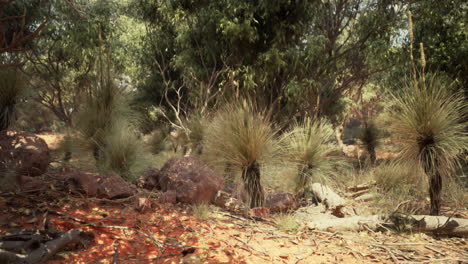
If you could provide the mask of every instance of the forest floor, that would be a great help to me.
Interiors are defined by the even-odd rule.
[[[157,204],[154,193],[142,191],[134,197],[117,200],[111,200],[83,197],[78,194],[67,193],[60,183],[51,175],[46,175],[49,185],[46,190],[26,193],[3,193],[0,197],[0,233],[21,229],[48,230],[58,230],[65,231],[76,228],[92,232],[95,240],[86,248],[76,246],[70,247],[54,256],[48,263],[298,263],[468,263],[468,241],[464,238],[436,236],[419,233],[377,232],[370,231],[360,232],[350,232],[318,231],[301,228],[296,233],[281,232],[272,219],[256,220],[224,212],[220,208],[211,207],[208,219],[200,221],[192,214],[190,205]],[[154,201],[151,208],[138,210],[135,201],[142,198]],[[468,211],[456,212],[463,217],[468,219]]]

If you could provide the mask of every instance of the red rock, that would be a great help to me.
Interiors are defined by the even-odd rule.
[[[160,189],[159,182],[159,170],[154,168],[152,168],[145,171],[138,181],[138,185],[143,188],[150,190],[156,189]]]
[[[258,207],[250,209],[249,214],[250,216],[255,217],[265,218],[269,217],[270,213],[270,209],[268,208],[261,207]]]
[[[278,193],[273,193],[268,196],[265,203],[266,207],[270,208],[271,213],[272,212],[287,212],[295,210],[298,208],[298,204],[296,199],[294,195],[290,193],[284,192],[276,192]]]
[[[160,196],[158,200],[161,203],[166,203],[175,204],[177,201],[177,193],[175,191],[171,190],[169,191],[167,191]]]
[[[214,200],[214,204],[219,207],[231,212],[239,213],[244,212],[247,208],[243,202],[233,197],[228,193],[223,191],[219,191],[216,196]]]
[[[177,202],[196,204],[205,202],[209,203],[213,201],[218,191],[223,189],[224,185],[224,181],[223,177],[219,175],[209,168],[201,161],[194,157],[184,157],[180,158],[173,158],[166,163],[160,171],[159,176],[159,184],[162,191],[176,191]]]
[[[5,169],[13,169],[18,175],[33,176],[39,176],[43,174],[47,171],[50,161],[50,155],[47,143],[42,139],[32,134],[25,132],[13,130],[6,130],[1,132],[0,133],[0,170]]]
[[[72,189],[81,191],[90,197],[98,197],[102,198],[111,199],[125,198],[131,196],[136,193],[136,188],[133,184],[129,183],[117,174],[113,173],[102,174],[79,171],[73,171],[62,176],[69,185]]]
[[[44,190],[48,188],[48,185],[41,179],[36,177],[22,176],[21,177],[21,182],[20,189],[23,191],[33,191]]]
[[[134,195],[136,192],[136,187],[128,182],[118,175],[114,173],[105,174],[99,175],[98,180],[98,197],[110,199],[114,199],[125,198]]]

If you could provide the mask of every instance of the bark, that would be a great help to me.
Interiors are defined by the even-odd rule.
[[[435,216],[439,215],[440,211],[441,200],[442,182],[442,178],[439,172],[435,172],[430,179],[429,193],[430,195],[430,215],[435,215]]]
[[[375,147],[374,145],[371,145],[367,146],[367,151],[369,155],[371,165],[374,165],[376,161],[376,154]]]
[[[258,163],[254,162],[244,169],[242,174],[246,189],[249,195],[250,199],[250,208],[261,207],[263,206],[265,200],[265,196],[263,188],[261,184],[260,177],[260,171]]]
[[[319,183],[314,183],[311,188],[312,192],[314,195],[318,200],[326,205],[328,209],[333,210],[337,207],[340,206],[344,206],[345,202],[346,202],[345,199],[340,196],[329,187],[321,184]]]

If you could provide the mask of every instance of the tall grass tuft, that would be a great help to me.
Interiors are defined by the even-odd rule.
[[[441,195],[443,179],[454,174],[462,154],[468,148],[467,117],[468,103],[462,93],[452,93],[449,87],[441,82],[437,76],[430,78],[421,78],[406,87],[402,94],[393,96],[393,102],[388,112],[390,121],[390,130],[397,140],[401,153],[401,160],[410,161],[422,168],[429,180],[429,192],[431,203],[431,215],[438,215],[440,211]]]
[[[131,179],[136,176],[134,172],[143,158],[144,149],[138,140],[136,132],[137,115],[130,107],[128,96],[130,95],[116,85],[110,71],[111,66],[109,54],[106,52],[107,63],[102,62],[104,57],[102,48],[101,37],[99,34],[100,51],[98,59],[98,76],[97,80],[92,88],[88,93],[88,97],[85,106],[80,112],[78,119],[78,127],[81,135],[85,140],[92,151],[98,167],[103,170],[116,172],[127,179]]]
[[[334,135],[333,129],[329,123],[325,121],[314,121],[307,119],[301,123],[296,123],[292,128],[282,135],[281,140],[284,149],[288,160],[297,166],[298,170],[296,181],[296,193],[299,197],[305,195],[310,189],[311,184],[315,180],[322,180],[333,173],[335,162],[329,155],[335,149],[330,143]]]
[[[205,157],[209,164],[226,168],[230,171],[235,170],[240,170],[244,184],[250,200],[250,207],[258,207],[263,205],[265,196],[261,181],[261,166],[271,160],[277,152],[279,146],[275,137],[276,132],[271,123],[269,113],[259,110],[251,103],[245,101],[242,103],[228,105],[217,112],[206,130],[204,141],[205,153]]]
[[[14,119],[15,107],[19,97],[25,88],[24,80],[22,75],[20,71],[15,68],[2,68],[0,71],[0,131],[7,130],[12,123]]]

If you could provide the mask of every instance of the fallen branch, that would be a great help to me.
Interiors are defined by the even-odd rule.
[[[73,229],[61,234],[58,238],[42,243],[41,243],[37,237],[34,237],[36,243],[34,249],[30,253],[26,254],[19,254],[12,251],[24,250],[24,248],[19,248],[15,249],[9,248],[9,251],[0,248],[0,263],[26,263],[31,264],[38,263],[42,263],[54,255],[63,248],[67,245],[71,243],[78,243],[83,245],[88,246],[90,242],[94,239],[94,234],[90,232],[86,232],[79,229]]]
[[[326,205],[328,209],[332,210],[339,206],[344,206],[344,205],[346,201],[329,187],[325,185],[323,185],[319,183],[313,183],[311,189],[313,193],[318,200]]]

